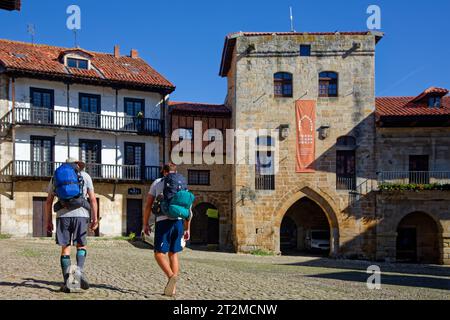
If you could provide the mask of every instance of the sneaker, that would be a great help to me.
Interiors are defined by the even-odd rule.
[[[89,282],[88,281],[85,275],[83,274],[85,273],[81,273],[80,281],[80,285],[81,289],[85,290],[89,290],[90,288]]]
[[[70,291],[71,292],[75,292],[79,290],[80,290],[81,278],[81,272],[77,266],[72,265],[69,270],[69,276],[67,280],[65,285]]]
[[[70,293],[70,290],[65,284],[61,286],[59,291],[63,293]]]
[[[171,297],[174,296],[176,287],[176,285],[178,278],[177,276],[173,276],[169,279],[164,291],[164,295],[167,296]]]

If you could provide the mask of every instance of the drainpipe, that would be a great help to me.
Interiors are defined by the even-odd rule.
[[[15,187],[14,177],[16,173],[16,161],[15,163],[16,157],[16,131],[15,127],[16,123],[16,100],[15,83],[15,79],[14,76],[11,80],[11,89],[12,111],[12,174],[11,195],[11,200],[14,200],[14,185]]]
[[[166,162],[166,110],[167,112],[166,107],[165,93],[161,94],[162,98],[162,111],[161,109],[162,115],[162,137],[163,157],[163,166]]]
[[[67,101],[66,103],[67,107],[66,123],[67,143],[67,153],[69,159],[70,157],[70,128],[69,124],[70,120],[70,85],[71,84],[67,83],[67,91],[66,89]]]
[[[116,171],[115,176],[116,174],[116,180],[118,177],[118,150],[119,146],[118,145],[118,140],[117,133],[116,131],[115,138],[115,159]],[[115,92],[115,102],[116,124],[116,130],[120,129],[119,128],[118,115],[118,89],[116,89]]]

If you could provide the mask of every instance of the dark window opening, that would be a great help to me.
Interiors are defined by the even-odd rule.
[[[433,96],[435,97],[429,97],[428,104],[429,108],[441,108],[442,102],[442,98],[438,96]]]
[[[300,56],[311,56],[311,45],[300,45]]]
[[[350,136],[342,136],[337,139],[337,146],[347,147],[351,147],[356,146],[356,140],[354,137]]]
[[[100,117],[101,109],[101,95],[94,95],[90,94],[80,93],[79,96],[80,120],[80,125],[84,127],[97,128],[101,127],[101,121]]]
[[[210,171],[204,170],[188,170],[188,184],[191,185],[201,185],[206,186],[210,185]]]
[[[31,123],[46,124],[53,124],[54,95],[54,90],[31,88],[30,91],[31,102],[30,119]]]
[[[83,69],[87,70],[89,66],[88,61],[88,60],[83,59],[71,58],[67,58],[67,66],[70,68],[74,68]]]
[[[409,158],[409,183],[414,184],[430,184],[429,163],[429,155],[411,155]]]
[[[347,151],[337,150],[336,167],[336,180],[337,184],[336,189],[339,190],[356,190],[356,160],[355,151]]]
[[[319,75],[319,96],[322,97],[337,97],[338,95],[338,74],[334,72],[321,72]]]
[[[131,143],[125,142],[125,160],[124,175],[124,179],[129,180],[143,180],[145,171],[145,144],[139,143]]]
[[[269,136],[265,136],[256,138],[257,150],[256,155],[255,178],[255,186],[256,190],[275,190],[275,164],[274,153],[271,149],[275,146],[275,142],[273,138]]]
[[[292,74],[285,72],[278,72],[280,73],[275,73],[274,78],[274,93],[275,97],[293,97],[293,79]]]

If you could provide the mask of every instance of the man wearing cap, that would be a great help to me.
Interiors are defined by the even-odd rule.
[[[69,294],[70,290],[66,285],[66,282],[69,277],[69,269],[71,266],[70,253],[71,255],[71,245],[76,246],[77,250],[76,258],[78,269],[81,273],[80,278],[80,285],[81,289],[85,290],[89,289],[89,284],[83,272],[85,262],[87,255],[87,241],[88,227],[94,232],[98,227],[97,207],[97,202],[92,179],[89,174],[84,171],[85,164],[77,159],[71,158],[66,160],[66,164],[71,164],[82,179],[81,184],[83,188],[82,194],[80,198],[81,207],[71,207],[63,206],[60,198],[53,208],[57,215],[56,224],[56,241],[58,245],[62,247],[60,260],[64,284],[60,290]],[[47,221],[47,230],[52,233],[54,229],[52,219],[53,203],[56,196],[55,176],[50,182],[48,189],[48,195],[45,208]]]

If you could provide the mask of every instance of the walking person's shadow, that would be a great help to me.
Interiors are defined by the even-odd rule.
[[[11,287],[15,288],[17,287],[37,289],[42,290],[46,290],[53,293],[60,293],[61,282],[42,280],[35,279],[31,278],[22,279],[22,282],[0,282],[0,287]],[[146,297],[153,296],[160,296],[160,294],[154,293],[143,293],[135,290],[129,289],[125,289],[109,285],[103,284],[90,284],[91,289],[107,290],[124,294],[138,294]]]

